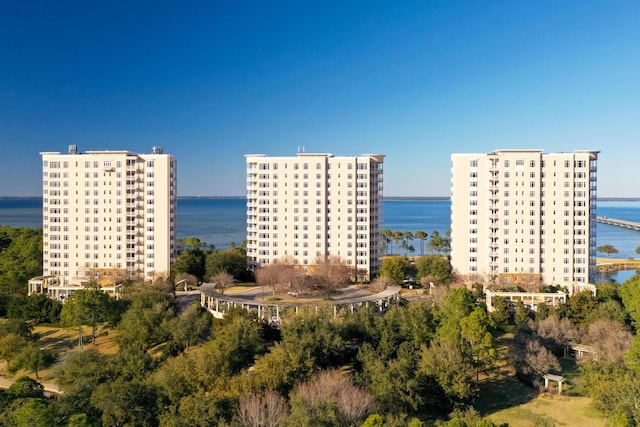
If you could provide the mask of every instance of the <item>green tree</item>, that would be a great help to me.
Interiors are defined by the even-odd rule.
[[[0,337],[0,360],[6,360],[6,370],[10,373],[16,372],[21,366],[21,359],[24,349],[29,347],[32,343],[31,340],[23,336],[14,333],[10,333]]]
[[[392,281],[397,284],[401,284],[405,278],[407,274],[411,268],[411,264],[409,260],[406,256],[392,256],[390,257],[385,257],[382,262],[380,273],[382,276],[386,277]]]
[[[234,249],[226,250],[219,250],[208,254],[206,258],[206,271],[205,278],[209,278],[223,271],[227,272],[233,276],[236,280],[244,280],[248,279],[247,264],[247,259],[245,251],[239,247]]]
[[[14,410],[13,415],[13,419],[16,427],[49,427],[55,424],[55,414],[51,408],[48,401],[44,399],[35,399],[28,399]]]
[[[538,322],[545,319],[550,315],[550,311],[549,308],[545,302],[542,302],[538,304],[536,311],[535,317]]]
[[[526,325],[530,318],[530,310],[527,308],[522,300],[518,300],[515,305],[514,322],[517,327],[520,328]]]
[[[119,379],[114,381],[108,382],[98,385],[92,394],[91,399],[91,404],[100,410],[103,425],[116,426],[146,426],[157,425],[156,400],[155,394],[151,388],[139,382],[125,382]]]
[[[26,398],[44,398],[44,386],[38,382],[27,376],[21,376],[12,384],[9,387],[6,391],[6,395],[11,399]]]
[[[178,317],[173,320],[171,327],[173,339],[183,349],[189,349],[190,345],[204,341],[208,337],[211,332],[212,322],[212,315],[199,305],[199,303],[194,303],[186,308]]]
[[[35,374],[36,379],[40,379],[39,374],[40,370],[50,366],[55,361],[56,357],[55,353],[49,350],[39,347],[41,346],[37,343],[32,342],[23,347],[18,356],[18,365],[23,368]]]
[[[625,361],[628,368],[633,371],[636,375],[640,376],[640,335],[636,335],[631,341],[629,348],[627,352],[624,356]]]
[[[490,319],[495,325],[497,329],[505,331],[511,322],[511,314],[509,310],[506,298],[501,296],[493,296],[492,299],[493,307],[493,311],[489,315]]]
[[[25,338],[29,340],[33,339],[32,333],[33,325],[21,319],[14,318],[10,318],[0,322],[0,338],[5,336],[9,334],[14,334]]]
[[[115,303],[108,295],[96,288],[90,288],[73,292],[66,300],[60,315],[60,320],[63,325],[69,327],[78,327],[79,333],[79,348],[83,348],[83,338],[82,325],[91,326],[91,342],[95,344],[97,328],[98,324],[110,320],[114,319],[117,314]]]
[[[624,420],[628,423],[619,425],[638,425],[640,421],[640,407],[637,403],[640,399],[640,379],[635,372],[630,372],[618,363],[610,363],[597,361],[587,361],[581,365],[581,380],[579,386],[581,392],[592,398],[594,407],[607,416],[619,422]]]
[[[430,394],[434,404],[440,410],[444,409],[440,405],[444,404],[447,408],[452,408],[457,405],[471,402],[478,392],[478,387],[473,375],[474,369],[469,360],[463,353],[461,349],[457,344],[446,339],[441,338],[422,348],[418,368],[419,375],[425,378],[425,382],[434,384],[439,391],[431,389]],[[438,393],[443,396],[444,402],[439,402]]]
[[[416,262],[417,278],[419,279],[426,277],[437,284],[447,284],[451,282],[453,277],[453,272],[452,267],[447,257],[440,255],[427,255],[417,258]]]
[[[309,312],[288,317],[281,325],[281,330],[283,343],[293,345],[297,345],[304,349],[308,356],[313,359],[316,366],[321,369],[327,369],[332,367],[339,362],[343,349],[343,341],[340,334],[340,328],[334,321],[330,314],[323,312],[317,314]]]
[[[171,338],[170,325],[175,317],[176,309],[175,302],[172,295],[150,288],[139,288],[127,297],[130,301],[130,306],[123,315],[117,329],[116,341],[122,346],[131,343],[141,344],[144,348],[149,348],[167,341]]]
[[[74,353],[62,361],[55,374],[56,381],[63,393],[55,403],[59,417],[65,420],[75,414],[85,413],[91,421],[97,421],[101,418],[99,412],[90,402],[91,394],[98,385],[111,381],[115,378],[115,373],[111,362],[113,357],[100,354],[96,349],[88,349],[81,352]]]
[[[67,427],[99,427],[99,424],[91,421],[88,416],[84,412],[79,414],[75,414],[70,417],[68,422]]]
[[[624,282],[619,289],[619,294],[625,309],[631,318],[636,330],[640,325],[640,275],[635,275]]]
[[[590,291],[587,290],[578,292],[571,296],[567,302],[565,307],[565,313],[566,317],[579,327],[584,327],[588,325],[589,321],[593,317],[593,312],[597,309],[598,305],[597,299],[592,295]]]
[[[16,294],[26,295],[28,279],[42,274],[42,255],[43,237],[41,228],[15,228],[2,225],[0,229],[0,297],[0,314],[4,314],[7,308],[6,304],[9,300],[8,296]]]
[[[494,366],[496,359],[496,352],[494,340],[489,330],[490,324],[486,311],[480,307],[476,307],[474,311],[460,321],[461,333],[465,352],[471,360],[471,362],[475,369],[476,375],[476,381],[478,381],[480,372],[484,372]]]
[[[180,248],[185,249],[203,249],[207,248],[207,243],[197,237],[187,237],[185,238],[178,239],[178,244]]]
[[[398,347],[397,351],[393,357],[386,359],[379,354],[370,344],[366,343],[360,349],[357,358],[362,367],[358,377],[360,383],[371,393],[383,411],[395,412],[415,412],[421,407],[424,401],[420,380],[415,374],[417,367],[417,351],[409,342],[403,342]]]
[[[462,319],[470,314],[475,309],[476,305],[472,292],[466,288],[451,289],[435,312],[436,318],[439,325],[436,335],[444,338],[457,345],[460,343],[460,323]]]
[[[18,298],[12,301],[9,306],[7,312],[7,317],[31,321],[36,324],[45,322],[50,323],[58,323],[62,304],[58,301],[54,300],[43,294],[34,294],[29,296]]]
[[[619,251],[613,246],[609,244],[605,245],[597,246],[596,250],[599,252],[604,253],[607,257],[607,258],[612,254],[617,254]]]
[[[204,281],[206,270],[206,253],[200,248],[184,249],[173,263],[171,267],[171,272],[176,274],[183,273],[191,274],[198,278],[199,281]]]

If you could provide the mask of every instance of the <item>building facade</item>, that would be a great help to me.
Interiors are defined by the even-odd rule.
[[[42,152],[43,172],[43,275],[57,277],[61,287],[79,287],[93,281],[104,285],[126,279],[149,280],[169,275],[171,262],[176,253],[177,175],[177,163],[174,157],[163,153],[162,147],[154,147],[152,154],[138,154],[126,151],[88,151],[80,154],[75,146],[70,146],[68,153]]]
[[[598,151],[577,151],[573,153],[544,153],[540,150],[499,150],[486,154],[453,154],[451,182],[452,265],[459,274],[483,277],[490,282],[505,286],[516,286],[530,292],[542,285],[577,285],[591,283],[595,274],[597,163]]]
[[[246,155],[247,171],[247,254],[250,268],[256,268],[290,256],[307,271],[319,260],[331,256],[340,256],[350,268],[354,279],[367,280],[371,273],[379,269],[382,252],[381,232],[383,213],[382,205],[383,189],[383,155],[366,155],[350,157],[335,157],[331,154],[315,153],[299,153],[295,157],[269,157],[262,154]]]

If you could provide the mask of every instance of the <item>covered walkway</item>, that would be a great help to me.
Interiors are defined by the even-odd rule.
[[[375,306],[378,311],[383,311],[399,301],[400,287],[392,286],[379,293],[362,296],[347,297],[337,300],[311,299],[300,298],[295,301],[267,301],[246,297],[222,294],[216,291],[212,285],[205,284],[200,288],[201,298],[201,306],[207,309],[217,318],[223,318],[226,312],[235,307],[240,307],[249,311],[256,311],[259,318],[265,319],[271,323],[280,323],[282,317],[288,313],[298,313],[302,307],[312,307],[317,312],[320,307],[328,304],[332,305],[334,318],[345,312],[352,313],[359,307]]]

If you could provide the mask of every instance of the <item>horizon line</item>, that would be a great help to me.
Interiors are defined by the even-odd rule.
[[[435,196],[414,195],[410,196],[383,196],[383,200],[450,200],[452,196]],[[185,196],[177,196],[177,199],[246,199],[246,196],[239,195],[235,196],[195,195],[189,195]],[[596,201],[640,201],[640,196],[604,196],[596,198]],[[42,196],[0,196],[0,200],[33,199],[42,199]]]

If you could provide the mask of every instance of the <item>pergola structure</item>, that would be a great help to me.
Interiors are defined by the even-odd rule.
[[[28,281],[28,295],[39,294],[46,294],[49,298],[62,301],[70,296],[74,292],[80,290],[88,289],[90,285],[89,281],[85,279],[75,279],[73,284],[65,284],[63,280],[57,276],[39,276],[33,278]],[[122,291],[123,283],[118,283],[104,277],[97,282],[99,289],[114,298],[119,299]]]
[[[565,378],[559,375],[549,374],[547,374],[543,376],[543,377],[545,381],[545,391],[549,389],[549,381],[556,381],[558,384],[558,394],[562,394],[562,387],[563,383],[565,380]]]
[[[213,286],[204,285],[200,288],[201,298],[201,306],[210,311],[215,318],[223,318],[226,312],[235,307],[240,307],[249,311],[256,311],[259,318],[268,320],[272,323],[279,324],[283,315],[291,312],[298,313],[302,307],[312,307],[317,311],[322,305],[332,304],[334,318],[344,311],[352,313],[359,307],[375,306],[379,311],[383,311],[399,301],[400,287],[396,286],[389,287],[380,293],[332,301],[318,300],[309,301],[302,298],[296,301],[266,301],[222,294],[216,291]]]
[[[539,303],[544,303],[549,306],[558,306],[559,304],[566,303],[567,298],[567,294],[562,292],[550,293],[511,292],[493,292],[489,290],[485,290],[487,311],[492,312],[493,310],[493,300],[497,295],[506,299],[506,300],[514,302],[521,301],[526,304],[530,304],[531,308],[535,310],[535,309]]]

